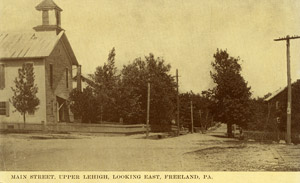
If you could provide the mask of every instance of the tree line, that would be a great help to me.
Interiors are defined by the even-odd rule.
[[[73,102],[71,108],[76,115],[81,117],[83,122],[88,122],[111,121],[116,122],[120,120],[127,124],[141,123],[145,123],[146,119],[147,101],[147,83],[151,82],[150,117],[150,123],[154,131],[164,131],[169,129],[172,121],[176,120],[176,84],[174,78],[170,73],[171,65],[166,63],[164,59],[160,57],[156,57],[151,53],[143,58],[137,58],[130,63],[124,66],[119,73],[115,65],[115,59],[116,53],[114,47],[110,52],[107,60],[102,66],[98,66],[93,74],[89,75],[92,81],[87,88],[82,91],[75,90],[71,93],[70,98]],[[214,88],[204,91],[200,94],[195,94],[192,92],[183,93],[179,95],[180,101],[180,124],[186,127],[190,127],[190,101],[193,101],[195,125],[206,129],[214,121],[219,121],[228,124],[228,133],[231,137],[231,125],[236,124],[242,126],[246,126],[251,116],[250,103],[251,91],[244,79],[240,74],[241,70],[240,59],[229,56],[226,50],[217,50],[212,65],[211,77],[216,85]]]
[[[132,61],[118,70],[115,64],[115,60],[116,52],[114,48],[109,52],[107,61],[102,65],[97,67],[94,73],[89,75],[92,81],[88,81],[88,86],[81,91],[74,89],[70,94],[70,107],[76,118],[79,118],[84,123],[115,122],[122,122],[126,124],[137,124],[146,123],[147,99],[147,83],[149,82],[151,86],[150,109],[150,123],[152,131],[169,131],[173,122],[174,125],[176,118],[176,100],[177,94],[175,78],[170,72],[172,66],[166,63],[162,57],[156,57],[151,53],[143,58],[137,58]],[[251,99],[251,88],[241,75],[241,61],[239,57],[236,58],[229,55],[226,50],[218,50],[213,56],[214,60],[211,62],[212,68],[210,74],[215,86],[205,91],[198,93],[188,92],[179,94],[180,108],[180,124],[184,127],[191,128],[191,102],[193,102],[193,117],[195,126],[205,130],[212,125],[215,121],[227,124],[227,132],[228,136],[232,137],[232,125],[236,124],[244,128],[255,129],[271,129],[274,125],[267,124],[265,121],[268,111],[266,102],[263,101],[268,95],[262,98]],[[14,95],[10,100],[14,107],[23,115],[25,124],[25,117],[27,112],[33,112],[38,109],[39,100],[36,96],[38,89],[34,82],[34,71],[32,65],[28,65],[24,64],[18,71],[18,76],[15,80],[15,88],[12,88]]]

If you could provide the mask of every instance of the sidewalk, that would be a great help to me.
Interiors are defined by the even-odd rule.
[[[278,145],[274,147],[274,151],[277,152],[278,155],[279,156],[274,158],[278,158],[278,165],[282,167],[282,168],[287,167],[292,170],[298,170],[299,172],[300,166],[300,145]]]

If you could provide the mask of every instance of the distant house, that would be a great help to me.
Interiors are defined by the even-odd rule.
[[[264,100],[268,103],[269,109],[269,114],[270,120],[272,120],[278,122],[279,126],[282,131],[286,129],[287,107],[287,87],[279,89],[273,93],[269,97]],[[300,79],[293,83],[292,84],[292,111],[291,109],[292,115],[292,131],[300,131]]]
[[[34,66],[35,80],[35,84],[37,84],[38,90],[37,96],[40,100],[40,104],[37,111],[32,114],[28,114],[26,119],[27,123],[41,123],[42,120],[47,123],[66,122],[72,121],[72,114],[69,109],[68,102],[69,94],[72,89],[72,81],[73,75],[72,70],[72,66],[79,66],[78,62],[73,51],[66,35],[64,31],[61,27],[61,14],[62,9],[57,6],[52,0],[45,0],[35,7],[37,10],[42,12],[42,25],[34,27],[34,31],[28,33],[24,32],[19,33],[7,32],[0,33],[0,122],[22,122],[22,116],[17,112],[9,101],[13,95],[11,87],[15,87],[14,80],[18,75],[18,69],[24,64],[30,64]],[[52,23],[48,20],[54,20]]]

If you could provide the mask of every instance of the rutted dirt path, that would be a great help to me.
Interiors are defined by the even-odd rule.
[[[300,145],[289,146],[293,151],[286,150],[285,145],[272,144],[246,143],[222,137],[226,129],[222,126],[213,132],[206,134],[190,134],[178,137],[159,139],[155,138],[145,139],[143,134],[128,136],[104,136],[80,134],[0,134],[0,170],[67,170],[130,171],[271,171],[300,170],[300,164],[294,162],[300,162]],[[284,154],[286,151],[294,156]],[[154,133],[152,137],[156,137]]]

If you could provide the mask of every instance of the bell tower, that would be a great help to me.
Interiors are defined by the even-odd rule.
[[[62,9],[58,6],[56,4],[53,0],[44,0],[34,8],[42,13],[42,25],[39,25],[33,28],[34,30],[39,32],[42,31],[56,31],[57,35],[58,34],[63,30],[61,27],[61,13]]]

